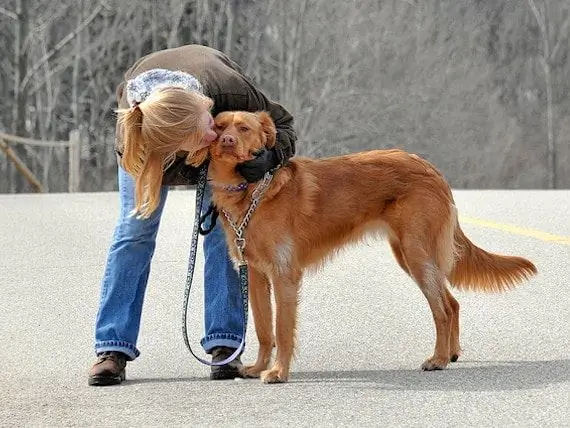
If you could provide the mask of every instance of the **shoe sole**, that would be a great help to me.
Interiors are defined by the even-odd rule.
[[[126,378],[124,371],[118,376],[112,376],[114,377],[106,376],[93,376],[88,378],[88,385],[93,386],[109,386],[121,384]]]
[[[210,373],[210,380],[232,380],[236,378],[243,378],[243,377],[239,372],[238,370],[218,370]]]

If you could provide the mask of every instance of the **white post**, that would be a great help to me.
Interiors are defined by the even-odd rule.
[[[81,145],[80,130],[72,130],[69,134],[69,169],[68,190],[71,194],[71,192],[78,192],[80,187],[80,181]]]

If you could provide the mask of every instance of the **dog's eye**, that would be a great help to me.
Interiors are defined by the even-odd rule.
[[[247,132],[251,129],[246,126],[240,126],[239,129],[240,132]]]

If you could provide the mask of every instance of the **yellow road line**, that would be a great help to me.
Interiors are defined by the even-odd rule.
[[[495,222],[487,220],[466,216],[459,215],[459,220],[465,223],[479,226],[504,231],[513,234],[535,238],[544,241],[553,242],[565,245],[570,245],[570,237],[551,234],[546,232],[534,229],[526,228],[508,224]]]

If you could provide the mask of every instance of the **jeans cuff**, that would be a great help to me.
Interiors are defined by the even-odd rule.
[[[211,354],[212,349],[216,347],[222,346],[231,348],[236,349],[240,346],[242,339],[240,336],[234,334],[224,333],[215,333],[205,336],[200,342],[200,343],[207,354]]]
[[[109,340],[95,343],[95,351],[97,355],[99,355],[104,352],[120,352],[126,355],[129,361],[133,360],[140,356],[140,351],[134,345],[130,343],[125,341],[115,340]]]

